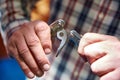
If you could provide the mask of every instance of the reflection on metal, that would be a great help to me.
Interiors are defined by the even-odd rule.
[[[64,29],[65,22],[63,21],[65,20],[60,19],[54,22],[50,25],[51,29],[51,37],[52,35],[51,39],[52,37],[53,49],[55,53],[56,51],[56,56],[58,56],[58,55],[64,46],[67,40],[67,33]],[[58,45],[57,46],[57,44],[58,44]]]
[[[58,20],[57,20],[50,25],[51,29],[51,35],[53,47],[53,50],[56,54],[57,57],[61,51],[66,43],[69,41],[67,40],[72,40],[75,44],[77,47],[79,44],[79,42],[82,36],[80,36],[75,30],[71,30],[68,34],[67,32],[64,28],[65,22],[64,20],[60,19]]]

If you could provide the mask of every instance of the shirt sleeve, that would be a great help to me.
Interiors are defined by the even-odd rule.
[[[29,21],[28,17],[25,16],[25,6],[23,9],[23,6],[22,1],[25,1],[23,0],[0,0],[0,23],[1,21],[0,27],[0,31],[5,45],[6,43],[7,34],[11,34],[8,32],[14,31],[11,29],[16,29],[14,28],[21,24],[25,23]]]

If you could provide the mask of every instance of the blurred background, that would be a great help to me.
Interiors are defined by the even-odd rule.
[[[0,59],[0,80],[25,80],[25,76],[21,69],[17,63],[16,60],[7,58],[3,58],[5,59]]]

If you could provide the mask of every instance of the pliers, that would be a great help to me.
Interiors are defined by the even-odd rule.
[[[65,45],[68,41],[68,39],[71,39],[75,44],[77,47],[79,44],[79,42],[82,36],[74,30],[72,30],[69,32],[68,32],[64,29],[65,23],[65,21],[61,19],[59,19],[55,21],[51,24],[50,25],[51,31],[51,35],[53,46],[53,50],[56,54],[56,58],[58,56]],[[57,46],[55,45],[58,44]]]

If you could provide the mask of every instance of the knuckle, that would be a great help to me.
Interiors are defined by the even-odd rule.
[[[96,65],[94,63],[91,65],[91,69],[94,73],[98,73],[99,72]]]
[[[37,23],[39,24],[36,24],[35,28],[36,32],[39,32],[44,31],[50,28],[48,26],[45,22],[42,21],[40,22]]]
[[[85,33],[83,37],[85,40],[89,39],[90,33]]]
[[[19,55],[23,57],[23,56],[27,56],[25,55],[30,52],[29,51],[27,48],[23,48],[19,50]]]
[[[31,47],[35,46],[41,42],[37,39],[33,39],[35,38],[31,39],[32,40],[28,41],[28,46]]]
[[[89,47],[87,45],[84,49],[84,54],[87,56],[89,56]]]
[[[22,33],[19,31],[15,31],[9,39],[10,43],[9,41],[9,45],[11,42],[11,44],[15,44],[19,42],[20,41],[22,37]]]
[[[91,33],[85,33],[82,39],[80,40],[84,43],[91,43]]]
[[[41,42],[44,46],[47,45],[51,44],[49,40],[41,40]]]
[[[17,36],[21,36],[21,34],[19,30],[18,30],[14,32],[13,31],[12,38],[15,39],[19,37]]]
[[[38,64],[42,65],[41,66],[45,64],[46,63],[45,58],[41,57],[42,58],[37,59]]]

